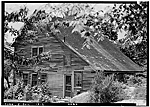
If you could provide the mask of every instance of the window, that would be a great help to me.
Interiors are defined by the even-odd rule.
[[[44,49],[43,50],[43,46],[36,46],[38,47],[33,47],[32,50],[32,57],[35,56],[36,56],[42,53]]]
[[[46,82],[47,78],[47,74],[41,74],[41,84]]]
[[[23,79],[24,85],[27,85],[29,81],[29,74],[27,73],[23,73]]]
[[[38,48],[32,48],[32,56],[37,56],[38,54]]]
[[[40,73],[40,79],[38,80],[38,75],[39,74],[35,73],[33,74],[32,75],[32,86],[34,86],[38,84],[38,81],[39,81],[40,84],[45,83],[47,80],[47,74],[45,73]]]
[[[76,87],[82,87],[82,80],[83,72],[81,71],[75,71],[74,74],[74,79],[75,77],[74,82],[75,82],[74,85]]]
[[[33,86],[37,85],[38,79],[38,75],[36,74],[32,74],[32,86]]]
[[[39,53],[40,55],[43,51],[43,47],[39,47]]]

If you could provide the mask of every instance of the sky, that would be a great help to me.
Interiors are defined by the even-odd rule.
[[[20,8],[26,6],[28,7],[29,11],[28,17],[29,16],[33,13],[34,10],[40,8],[46,4],[47,3],[6,3],[5,5],[5,9],[6,11],[12,13],[10,12],[16,11]],[[97,10],[103,10],[105,12],[109,11],[113,5],[114,4],[93,4],[96,11]],[[19,30],[23,25],[23,23],[10,23],[9,26],[11,26],[17,30]],[[8,42],[12,43],[13,42],[13,38],[15,38],[8,33],[6,33]],[[118,35],[119,35],[118,38],[120,39],[124,37],[125,32],[119,32]],[[57,3],[52,3],[52,5],[57,5]]]

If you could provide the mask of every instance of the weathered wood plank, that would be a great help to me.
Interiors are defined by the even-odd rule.
[[[63,87],[63,76],[60,74],[55,73],[51,73],[51,75],[49,72],[48,77],[49,78],[47,78],[49,83],[50,84],[48,84],[51,90],[53,95],[55,95],[62,96],[63,90],[62,91]]]
[[[89,65],[71,50],[63,44],[59,42],[56,38],[51,35],[48,37],[45,36],[45,34],[40,34],[38,40],[38,42],[30,43],[23,45],[18,45],[17,49],[16,49],[17,51],[21,49],[21,47],[24,52],[21,53],[21,51],[19,54],[26,57],[31,57],[31,50],[33,46],[43,46],[44,50],[44,52],[46,52],[50,51],[52,55],[53,56],[49,59],[51,60],[44,60],[40,62],[37,66],[43,67],[44,68],[52,66],[51,67],[50,69],[41,71],[47,73],[47,81],[53,95],[63,96],[63,75],[66,74],[72,74],[72,71],[76,70],[80,70],[83,71],[83,80],[83,90],[88,90],[91,84],[92,79],[93,75],[90,71],[84,71],[83,70],[84,68],[84,66],[88,66]],[[68,60],[63,57],[67,55],[71,57],[68,58],[71,63],[72,64],[67,66],[65,65],[64,64],[65,59],[66,61]],[[33,67],[22,67],[21,69],[28,70],[33,70],[28,72],[32,72],[36,69]]]

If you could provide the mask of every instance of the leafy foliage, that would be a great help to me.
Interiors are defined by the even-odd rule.
[[[113,39],[111,40],[116,40],[117,38],[117,34],[114,28],[113,24],[107,23],[109,22],[102,19],[104,18],[97,14],[93,9],[93,7],[88,4],[77,4],[62,4],[55,6],[54,7],[49,4],[45,5],[46,6],[39,10],[35,10],[32,15],[28,18],[23,29],[22,28],[20,36],[16,39],[27,39],[29,36],[29,40],[33,42],[34,40],[39,38],[36,36],[35,35],[37,34],[30,34],[34,37],[31,37],[27,30],[32,30],[34,33],[36,29],[37,31],[38,29],[38,33],[43,32],[50,32],[54,34],[61,33],[59,30],[59,27],[73,27],[72,33],[77,32],[81,34],[81,36],[88,40],[90,36],[94,35],[97,36],[97,40],[103,40],[104,36],[108,36]],[[46,25],[51,25],[47,27],[49,28],[46,28]],[[108,27],[108,28],[110,30],[104,29]]]
[[[119,43],[121,43],[122,47],[121,46],[121,51],[136,63],[141,66],[143,66],[147,64],[147,35],[148,37],[147,30],[147,21],[148,13],[147,15],[148,2],[138,2],[140,3],[122,4],[118,6],[116,5],[115,4],[112,10],[109,14],[110,18],[110,20],[112,23],[116,23],[116,30],[123,30],[127,32],[127,33],[124,39],[120,40],[119,39]]]
[[[4,98],[11,99],[17,99],[21,96],[20,95],[23,95],[23,86],[21,82],[20,82],[15,85],[10,87],[4,94]],[[19,94],[19,93],[20,93],[21,94]]]
[[[134,45],[128,46],[130,47],[120,48],[120,50],[127,56],[137,64],[141,66],[143,66],[147,65],[147,41],[140,41],[142,42]]]
[[[10,32],[12,35],[17,36],[15,42],[21,41],[22,44],[27,43],[32,43],[38,41],[38,34],[43,33],[56,35],[60,33],[59,27],[63,27],[66,28],[71,27],[73,28],[72,33],[79,33],[85,40],[82,46],[90,49],[90,44],[92,43],[90,38],[93,37],[99,42],[103,40],[106,37],[113,41],[117,41],[118,37],[117,33],[122,30],[127,32],[125,39],[119,40],[118,44],[121,44],[121,51],[136,63],[142,66],[147,65],[147,12],[148,2],[140,2],[139,4],[135,3],[129,4],[121,4],[118,8],[115,4],[111,12],[105,13],[103,17],[99,13],[103,11],[94,11],[92,6],[89,4],[77,4],[79,3],[74,4],[66,3],[55,6],[48,4],[41,8],[34,11],[32,15],[28,17],[28,11],[27,7],[22,8],[15,12],[9,13],[5,11],[4,29],[4,33]],[[93,93],[91,97],[91,102],[109,103],[117,101],[124,99],[126,95],[122,89],[122,85],[118,82],[114,80],[113,76],[109,76],[105,77],[101,74],[98,74],[94,81],[93,85],[91,89]],[[51,93],[49,87],[46,85],[37,86],[33,87],[29,86],[23,87],[22,85],[16,84],[15,86],[11,86],[5,93],[5,97],[10,98],[31,100],[32,99],[36,100],[37,98],[41,102],[51,102]],[[15,69],[15,73],[18,73],[18,65],[32,66],[38,64],[42,60],[49,60],[51,57],[50,52],[43,53],[37,57],[29,58],[22,57],[17,54],[13,52],[5,46],[9,44],[7,41],[5,42],[4,55],[5,59],[10,61],[11,63],[7,63],[5,66],[4,73],[5,77],[7,78],[12,68]],[[18,31],[13,28],[7,25],[11,22],[23,22],[25,26]],[[133,78],[128,81],[134,80],[134,83],[138,83],[142,79]],[[137,44],[136,41],[140,41]],[[138,94],[135,95],[138,96]]]
[[[108,34],[106,35],[113,34],[113,36],[115,32],[111,33],[112,30],[108,31],[105,27],[101,28],[102,20],[102,18],[97,14],[99,13],[94,12],[93,7],[88,4],[71,4],[65,3],[67,4],[62,4],[55,6],[53,6],[49,4],[45,5],[42,9],[36,10],[33,13],[29,18],[28,16],[27,18],[29,9],[26,7],[19,9],[19,11],[13,12],[11,13],[5,12],[4,28],[5,32],[9,32],[13,35],[18,36],[15,41],[23,44],[27,42],[32,43],[38,40],[38,36],[36,36],[40,33],[50,33],[55,35],[58,33],[62,33],[59,31],[59,27],[73,27],[72,33],[77,32],[81,34],[81,36],[85,38],[85,42],[82,44],[88,48],[90,48],[90,37],[92,34],[92,32],[95,32],[94,36],[97,36],[97,40],[99,41],[104,39],[104,37],[105,31],[109,32],[105,34]],[[10,59],[17,68],[18,65],[22,65],[31,66],[35,64],[40,63],[41,60],[47,60],[51,57],[50,52],[43,53],[43,54],[33,58],[29,58],[21,57],[16,53],[9,52],[7,49],[3,51],[6,59]],[[23,28],[22,28],[18,31],[13,28],[9,28],[8,23],[10,23],[11,22],[23,22],[24,24]],[[108,28],[114,29],[112,24],[107,24],[107,22],[102,25],[103,26],[111,26]],[[102,31],[102,33],[100,29],[104,30]],[[96,30],[94,29],[97,28]]]
[[[32,87],[28,84],[27,86],[24,86],[22,82],[20,82],[14,86],[12,86],[5,92],[4,97],[8,99],[12,99],[25,100],[39,100],[39,102],[50,102],[52,101],[51,99],[51,95],[53,94],[51,94],[49,86],[46,84],[37,85]]]
[[[116,22],[118,30],[119,29],[121,29],[129,32],[127,34],[126,36],[126,40],[129,41],[130,41],[130,43],[136,40],[137,40],[138,37],[143,37],[143,40],[146,40],[147,38],[147,14],[148,2],[140,2],[139,4],[137,3],[126,4],[122,4],[118,6],[114,5],[111,15],[111,20],[112,22]]]
[[[10,71],[11,73],[12,68],[10,60],[5,60],[4,63],[4,78],[8,78],[10,75]]]
[[[25,94],[29,93],[31,94],[28,94],[29,95],[27,99],[28,100],[38,100],[40,102],[51,102],[51,95],[53,94],[51,94],[49,86],[46,84],[37,85],[32,87],[28,84],[25,88],[27,90],[25,92],[27,93]]]
[[[111,12],[109,12],[105,13],[103,17],[99,14],[104,11],[95,11],[92,6],[93,5],[88,4],[84,4],[74,3],[76,4],[68,3],[64,3],[56,5],[47,4],[41,8],[40,9],[36,9],[30,17],[27,17],[28,11],[29,10],[25,7],[19,10],[19,12],[6,13],[5,16],[5,26],[7,32],[8,30],[7,28],[8,22],[14,21],[12,22],[17,22],[19,21],[24,23],[24,26],[19,33],[17,30],[17,35],[19,35],[16,40],[16,42],[22,40],[22,44],[24,42],[31,42],[31,43],[37,40],[38,40],[37,34],[41,32],[47,33],[51,33],[55,35],[62,32],[60,32],[59,27],[73,27],[72,33],[78,32],[77,33],[81,34],[81,37],[85,38],[85,42],[82,44],[85,46],[89,49],[90,49],[90,44],[93,43],[88,41],[92,41],[89,37],[94,37],[98,42],[104,39],[104,37],[108,37],[109,39],[114,41],[117,40],[117,32],[120,30],[124,30],[128,32],[124,41],[121,43],[123,47],[127,47],[127,48],[136,41],[138,37],[143,37],[140,48],[140,50],[139,50],[138,46],[134,47],[137,49],[136,56],[134,53],[134,59],[130,54],[129,56],[128,51],[123,48],[122,51],[134,61],[139,64],[142,60],[141,59],[142,55],[145,55],[144,58],[145,60],[146,55],[145,53],[140,53],[138,52],[143,49],[146,50],[143,52],[147,52],[147,46],[145,45],[147,42],[147,9],[147,2],[140,2],[140,4],[135,3],[129,4],[123,4],[119,5],[119,7],[115,5],[114,6]],[[140,55],[140,61],[137,59]],[[10,32],[14,32],[10,29],[9,29]],[[130,53],[132,53],[132,49],[131,52],[129,50],[129,54]]]
[[[110,103],[118,101],[125,99],[126,95],[124,91],[123,92],[122,84],[118,83],[120,82],[114,81],[114,77],[113,75],[105,77],[103,73],[98,73],[95,78],[92,86],[91,91],[94,93],[92,94],[91,95],[91,102],[94,103]]]
[[[146,98],[147,94],[146,89],[147,91],[146,87],[147,83],[146,78],[142,75],[136,74],[138,75],[127,75],[127,74],[124,76],[125,78],[124,77],[125,81],[123,84],[127,87],[126,88],[125,90],[128,95],[128,96],[130,99],[139,100],[145,100],[147,97]]]
[[[118,39],[117,34],[120,30],[125,30],[127,33],[125,39],[119,40],[118,44],[121,44],[121,51],[130,58],[136,63],[142,66],[147,65],[147,12],[148,2],[140,2],[139,4],[135,3],[129,4],[121,4],[118,8],[115,4],[111,12],[105,13],[104,16],[99,15],[101,11],[95,11],[90,4],[84,4],[74,3],[76,4],[69,3],[65,3],[54,6],[47,4],[40,9],[36,9],[33,14],[28,17],[28,13],[29,9],[26,7],[19,9],[20,10],[12,13],[5,12],[4,29],[4,33],[9,32],[13,35],[17,37],[15,42],[21,41],[22,44],[29,42],[30,43],[37,42],[38,38],[37,34],[42,33],[57,35],[60,31],[59,28],[62,27],[66,28],[71,27],[73,28],[72,33],[79,33],[85,40],[83,45],[89,49],[92,42],[91,37],[94,37],[98,42],[102,41],[106,37],[113,41],[115,41]],[[43,53],[36,57],[30,58],[20,57],[17,53],[10,51],[5,45],[4,54],[5,59],[11,60],[11,67],[15,68],[16,74],[19,70],[17,69],[19,65],[33,66],[34,64],[38,64],[42,60],[49,60],[51,57],[50,52]],[[18,31],[13,28],[7,25],[11,22],[23,22],[25,26]],[[5,76],[9,77],[9,67],[5,67]],[[141,39],[138,44],[135,43],[140,37]]]
[[[135,86],[133,85],[138,86],[146,85],[147,83],[146,82],[146,78],[142,76],[136,75],[138,76],[132,75],[125,75],[126,84],[129,86]]]

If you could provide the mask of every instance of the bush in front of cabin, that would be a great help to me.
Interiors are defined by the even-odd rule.
[[[126,98],[126,93],[124,91],[121,83],[114,79],[114,75],[106,76],[105,76],[103,72],[98,72],[94,79],[91,89],[91,93],[92,93],[90,98],[90,102],[93,103],[109,103],[116,102],[122,100]]]
[[[24,83],[20,82],[14,86],[11,86],[4,94],[4,99],[10,99],[25,100],[27,101],[32,100],[36,100],[36,101],[38,100],[40,102],[52,102],[51,97],[52,99],[52,94],[50,90],[50,87],[45,83],[46,84],[42,84],[31,87],[31,86],[29,83],[27,86],[23,86],[23,84]]]
[[[15,94],[14,95],[15,91],[13,86],[12,86],[4,92],[4,99],[13,99],[15,97],[13,97]]]
[[[42,84],[38,86],[37,85],[34,91],[33,92],[33,93],[37,93],[38,95],[39,100],[38,98],[39,102],[43,102],[41,103],[46,102],[52,102],[51,97],[52,99],[52,94],[50,90],[50,86],[49,88],[48,84]]]
[[[43,84],[37,85],[32,87],[29,85],[27,85],[26,90],[25,94],[26,92],[26,100],[36,100],[37,101],[38,100],[40,102],[51,102],[52,92],[51,94],[50,87],[45,83]]]
[[[24,87],[22,83],[23,82],[18,82],[16,85],[12,86],[10,86],[10,88],[4,92],[4,98],[7,99],[22,99],[24,95],[23,96],[24,92]]]
[[[27,92],[26,90],[26,100],[33,100],[41,102],[51,102],[52,92],[51,94],[50,87],[46,84],[48,83],[46,83],[38,85],[31,87],[29,84],[26,88]]]
[[[29,101],[27,100],[32,100],[32,88],[30,84],[27,84],[24,89],[24,100]]]

